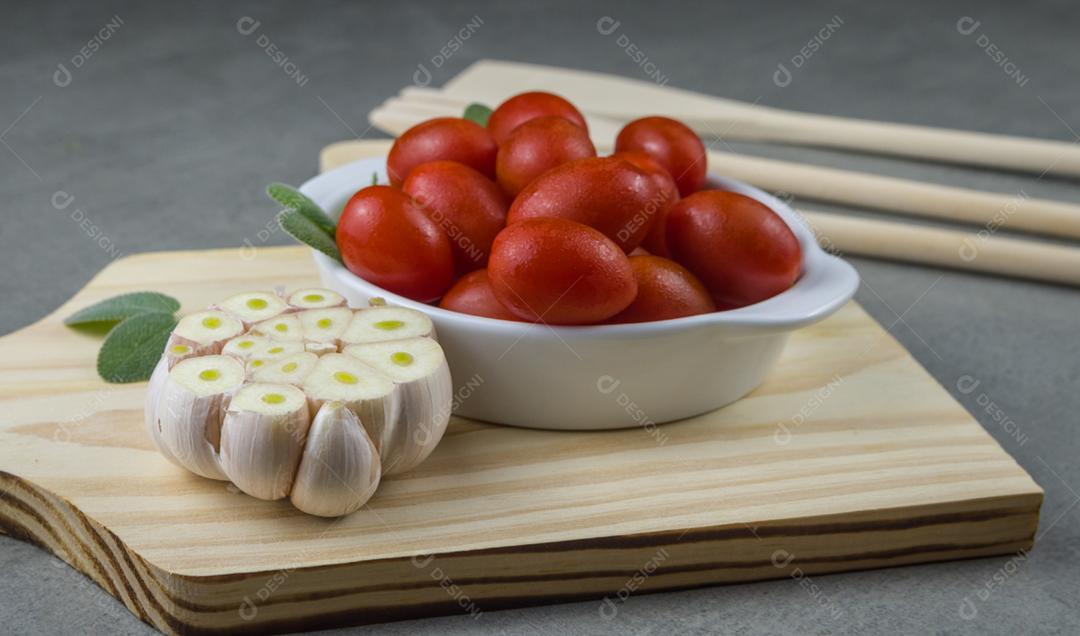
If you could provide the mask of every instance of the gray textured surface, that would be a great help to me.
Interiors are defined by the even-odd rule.
[[[595,31],[596,19],[608,14],[675,86],[796,109],[1072,140],[1080,126],[1078,10],[1069,0],[1050,4],[936,2],[799,4],[617,3],[572,2],[561,6],[486,2],[467,7],[301,3],[244,5],[32,2],[5,3],[5,34],[0,46],[0,185],[0,332],[8,333],[36,320],[64,301],[113,257],[69,218],[78,207],[121,252],[236,245],[262,228],[273,211],[260,192],[271,179],[298,183],[313,175],[318,148],[339,139],[367,133],[366,112],[403,86],[475,14],[484,24],[434,76],[436,86],[481,56],[534,61],[641,76],[642,71],[615,41]],[[630,598],[612,622],[601,619],[596,602],[573,604],[351,629],[351,633],[961,633],[1076,633],[1080,628],[1077,606],[1080,471],[1077,467],[1080,357],[1080,292],[1070,289],[855,259],[865,284],[858,297],[1026,468],[1047,491],[1038,546],[1027,558],[997,558],[814,578],[818,599],[791,580]],[[9,633],[145,633],[149,630],[88,581],[36,548],[0,537],[0,630]],[[807,150],[753,148],[754,152],[986,189],[1080,201],[1079,184]],[[789,61],[835,15],[844,23],[783,89],[771,81],[778,63]],[[308,79],[302,88],[234,25],[248,14]],[[967,14],[981,21],[980,29],[1029,79],[1021,87],[955,24]],[[52,75],[117,14],[123,23],[62,88]],[[978,402],[992,400],[1023,435],[1010,435]],[[50,203],[59,189],[76,201],[61,212]],[[966,374],[981,382],[976,390],[963,395],[956,384]],[[967,597],[978,614],[966,621],[959,610]]]

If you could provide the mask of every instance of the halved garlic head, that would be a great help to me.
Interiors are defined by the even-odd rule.
[[[271,292],[249,292],[235,295],[221,302],[218,308],[238,318],[245,323],[250,324],[271,319],[289,309],[287,303],[279,296]]]
[[[292,385],[265,383],[251,383],[240,388],[230,402],[223,424],[221,438],[221,466],[228,478],[242,491],[259,499],[275,500],[288,496],[303,451],[310,422],[306,395]]]
[[[403,308],[384,306],[377,306],[357,312],[349,326],[341,336],[342,342],[350,344],[357,344],[417,337],[434,337],[434,327],[429,317],[423,313]]]
[[[294,291],[288,298],[288,304],[293,307],[299,309],[319,309],[344,306],[346,303],[345,299],[341,295],[329,290],[317,288],[310,288]]]
[[[233,295],[212,309],[191,314],[179,322],[150,381],[144,410],[148,432],[165,457],[202,477],[232,481],[244,492],[261,499],[289,498],[296,507],[312,515],[331,516],[347,514],[361,507],[377,488],[382,475],[403,472],[427,458],[444,433],[452,405],[449,371],[429,318],[419,311],[385,306],[356,310],[344,307],[344,297],[329,290],[313,288],[296,291],[285,299],[265,291]]]

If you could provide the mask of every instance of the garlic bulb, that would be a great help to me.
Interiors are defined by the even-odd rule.
[[[330,290],[310,288],[285,296],[264,292],[238,293],[209,309],[184,317],[178,324],[149,383],[145,406],[146,429],[165,458],[201,476],[233,482],[241,491],[263,500],[289,499],[296,508],[315,516],[339,516],[357,510],[375,493],[382,476],[407,471],[426,459],[443,436],[451,411],[451,381],[445,357],[434,337],[434,326],[424,313],[386,305],[356,310],[346,307],[344,298]]]

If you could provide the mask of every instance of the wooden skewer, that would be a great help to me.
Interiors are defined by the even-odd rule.
[[[1069,285],[1080,286],[1080,249],[1031,240],[1003,238],[988,233],[980,234],[813,211],[802,211],[824,249],[841,253],[1023,278]],[[324,149],[320,157],[321,169],[325,171],[363,158],[384,157],[393,142],[389,140],[350,140],[331,145]],[[376,112],[372,112],[372,120],[385,131],[395,135],[417,122],[407,123],[399,119],[394,124],[392,114]]]
[[[1080,239],[1080,205],[1064,202],[1030,197],[1022,190],[1012,195],[936,184],[728,152],[708,151],[709,168],[720,174],[744,181],[771,192],[781,192],[804,198],[939,219],[987,228],[1005,227],[1009,229],[1071,239]],[[460,115],[466,104],[457,97],[445,95],[436,90],[410,87],[401,91],[401,97],[388,100],[376,112],[414,117],[417,122],[424,118]],[[589,116],[590,133],[598,147],[610,147],[622,123],[604,118]]]
[[[478,61],[447,83],[443,90],[459,97],[496,104],[512,94],[529,90],[548,90],[565,96],[585,111],[623,121],[660,113],[682,120],[701,134],[737,139],[829,147],[920,159],[1075,177],[1080,176],[1080,147],[1070,142],[1002,135],[830,116],[780,109],[722,98],[609,74],[494,60]]]
[[[802,214],[814,231],[822,248],[842,254],[848,254],[1051,282],[1080,287],[1080,248],[1021,239],[999,237],[989,233],[974,234],[967,232],[804,210]]]

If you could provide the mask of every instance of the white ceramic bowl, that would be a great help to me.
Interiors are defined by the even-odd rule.
[[[787,204],[742,182],[711,176],[710,185],[756,198],[778,213],[798,237],[803,253],[802,275],[792,288],[761,303],[734,310],[656,322],[619,325],[560,327],[497,320],[447,311],[404,298],[364,281],[333,260],[315,251],[314,256],[324,286],[342,293],[352,306],[366,306],[371,297],[382,297],[389,303],[424,311],[432,318],[452,371],[455,387],[455,413],[464,417],[531,428],[579,430],[650,426],[703,413],[733,402],[759,385],[780,355],[789,334],[795,329],[820,321],[839,309],[852,297],[860,280],[851,265],[823,251],[799,216]],[[385,182],[385,160],[371,159],[348,164],[307,181],[300,189],[333,215],[338,215],[350,196],[370,182],[374,172]]]

